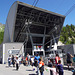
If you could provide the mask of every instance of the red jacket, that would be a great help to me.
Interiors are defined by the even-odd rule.
[[[61,58],[57,56],[55,58],[56,65],[60,59],[61,61]]]
[[[44,62],[40,61],[39,65],[40,64],[42,64],[42,66],[44,66]]]

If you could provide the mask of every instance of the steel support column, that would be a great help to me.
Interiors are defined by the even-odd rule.
[[[33,42],[31,34],[30,37],[32,45],[32,50],[33,48]],[[28,26],[28,31],[30,35],[30,31]]]
[[[46,28],[45,26],[44,32],[43,43],[43,49],[44,49],[45,37],[46,32]]]
[[[56,40],[53,34],[52,34],[54,42],[54,49],[57,50],[57,45]]]

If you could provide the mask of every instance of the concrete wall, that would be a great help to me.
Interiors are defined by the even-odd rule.
[[[67,55],[66,57],[67,52],[71,52],[69,53],[73,55],[75,54],[75,44],[72,44],[68,45],[58,46],[58,48],[63,50],[65,54],[63,57],[64,61],[64,64],[68,65],[67,64],[67,60],[66,62],[67,57]],[[73,61],[73,59],[71,58],[72,63]],[[74,64],[74,63],[73,62],[73,64]]]
[[[23,43],[4,43],[3,46],[3,63],[5,63],[6,62],[7,64],[7,59],[9,55],[8,52],[9,48],[11,50],[12,49],[16,49],[20,50],[20,48],[23,52],[24,48]],[[22,50],[21,48],[22,46]]]
[[[74,53],[75,55],[75,44],[73,45]]]
[[[2,63],[3,53],[3,44],[1,44],[0,47],[0,63]]]
[[[60,49],[64,50],[65,53],[70,52],[73,56],[75,53],[75,44],[72,44],[68,45],[58,46],[58,49]]]
[[[17,9],[17,5],[18,5],[16,1],[11,7],[8,14],[5,26],[4,37],[4,43],[11,42],[13,42],[14,33],[14,29],[15,25],[14,27],[15,23],[16,15]]]

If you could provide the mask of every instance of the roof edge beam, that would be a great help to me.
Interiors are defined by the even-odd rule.
[[[50,35],[45,35],[47,34],[43,35],[45,34],[38,34],[32,33],[28,33],[28,35],[30,35],[34,37],[34,36],[37,37],[45,37],[43,36],[47,37],[50,37]],[[26,35],[27,34],[23,32],[19,33],[22,34]]]

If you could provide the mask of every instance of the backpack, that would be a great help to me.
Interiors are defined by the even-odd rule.
[[[75,62],[75,56],[73,59],[73,62]]]
[[[39,68],[40,72],[43,72],[44,70],[44,65]]]

